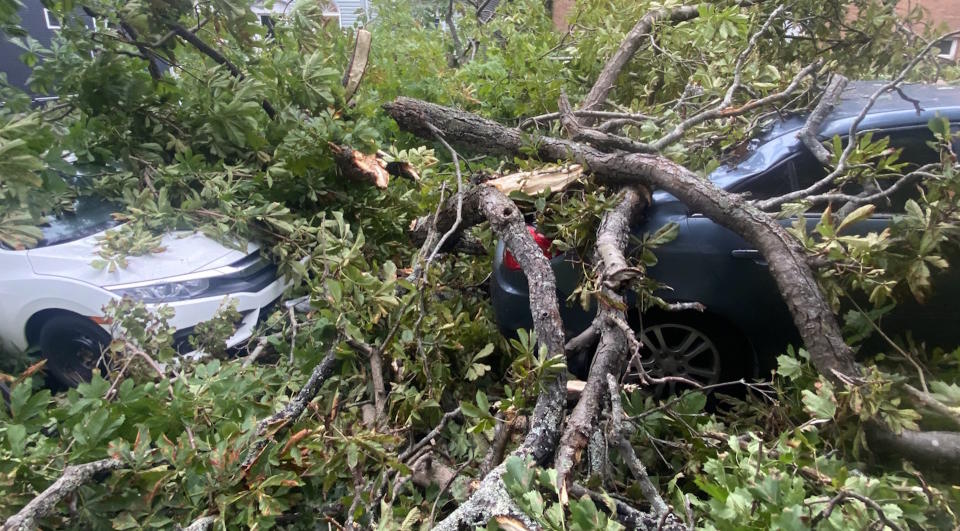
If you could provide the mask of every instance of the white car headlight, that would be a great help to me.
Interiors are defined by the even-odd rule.
[[[200,296],[210,287],[209,279],[204,278],[176,282],[153,284],[134,287],[128,287],[110,290],[114,293],[122,297],[126,296],[147,303],[162,303],[188,299]]]

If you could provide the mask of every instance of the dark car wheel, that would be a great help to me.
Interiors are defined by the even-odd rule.
[[[45,322],[39,333],[39,344],[41,356],[47,360],[47,372],[55,384],[65,387],[72,387],[90,380],[94,369],[98,367],[102,354],[111,341],[110,335],[98,325],[83,317],[70,315],[58,315]]]
[[[636,335],[643,345],[640,352],[641,361],[647,374],[654,378],[669,376],[681,377],[705,386],[750,376],[749,347],[737,333],[705,316],[678,313],[675,317],[669,314],[650,319],[644,319],[643,329]],[[668,396],[694,387],[680,381],[672,380],[667,382],[655,384],[650,391],[657,397]],[[628,380],[639,382],[639,378],[634,368],[630,367]]]

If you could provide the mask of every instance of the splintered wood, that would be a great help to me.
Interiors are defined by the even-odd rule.
[[[507,175],[487,181],[485,184],[496,188],[507,195],[512,192],[519,191],[529,195],[533,195],[548,189],[554,192],[562,190],[572,183],[580,179],[583,174],[583,166],[576,164],[563,166],[548,166],[531,171],[520,172]]]

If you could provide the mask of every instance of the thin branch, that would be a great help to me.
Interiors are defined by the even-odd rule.
[[[896,89],[903,83],[906,77],[935,44],[936,40],[926,45],[918,54],[914,56],[894,79],[883,85],[870,96],[865,105],[850,124],[847,135],[847,145],[840,155],[833,171],[809,187],[774,198],[756,202],[756,206],[762,210],[769,210],[778,207],[787,202],[799,200],[825,189],[833,184],[834,180],[845,172],[847,168],[847,161],[857,146],[856,138],[859,126],[881,95]],[[940,38],[943,39],[960,36],[960,30],[945,34]]]
[[[680,139],[686,132],[690,128],[710,120],[738,116],[762,107],[785,100],[793,95],[799,87],[803,79],[817,72],[822,64],[822,60],[818,59],[799,71],[784,90],[749,102],[739,107],[731,108],[726,99],[718,105],[688,118],[679,124],[671,131],[649,145],[647,149],[639,152],[654,152],[659,151]],[[731,85],[731,89],[737,85]]]
[[[332,375],[336,362],[336,350],[339,343],[339,339],[332,344],[324,358],[316,365],[307,381],[293,399],[281,410],[257,423],[255,434],[255,441],[251,445],[242,463],[242,468],[246,471],[252,467],[266,448],[269,440],[266,436],[271,428],[270,439],[274,439],[280,434],[286,431],[290,425],[297,421],[307,406],[317,394],[328,378]]]
[[[449,421],[461,417],[461,410],[459,406],[453,410],[444,414],[436,427],[420,440],[398,455],[398,460],[402,462],[405,461],[417,453],[419,450],[428,445],[443,431]]]
[[[245,77],[236,65],[229,61],[226,57],[203,41],[194,33],[181,25],[177,23],[172,23],[171,27],[174,32],[178,36],[192,45],[199,51],[227,69],[236,78],[242,81]],[[275,119],[277,114],[271,103],[265,99],[261,103],[262,108],[271,119]]]
[[[655,515],[661,515],[664,519],[670,513],[670,509],[663,499],[650,479],[643,464],[637,457],[628,437],[628,429],[624,421],[624,416],[617,379],[614,375],[607,373],[606,380],[611,408],[610,436],[616,443],[621,455],[631,472],[639,483],[641,492],[650,504]]]
[[[627,34],[615,53],[605,64],[603,69],[588,94],[581,103],[581,109],[587,111],[595,110],[605,102],[617,79],[624,68],[646,40],[644,38],[653,28],[656,23],[665,20],[676,23],[696,18],[699,14],[698,6],[682,6],[671,9],[658,9],[649,12],[642,17]]]
[[[930,394],[920,390],[908,384],[904,384],[904,388],[911,399],[918,403],[931,409],[941,415],[947,418],[960,428],[960,412],[956,409],[948,406]]]
[[[873,500],[865,496],[850,491],[842,490],[829,501],[813,502],[814,503],[827,503],[827,506],[812,519],[810,521],[810,529],[816,528],[817,524],[831,515],[834,509],[844,501],[848,499],[856,499],[875,511],[882,522],[895,531],[902,531],[902,528],[887,517],[881,506]]]

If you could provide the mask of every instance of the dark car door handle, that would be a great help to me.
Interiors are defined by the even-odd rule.
[[[757,263],[762,265],[766,265],[766,261],[758,250],[754,249],[736,249],[731,252],[731,257],[739,259],[747,259],[752,260]]]

